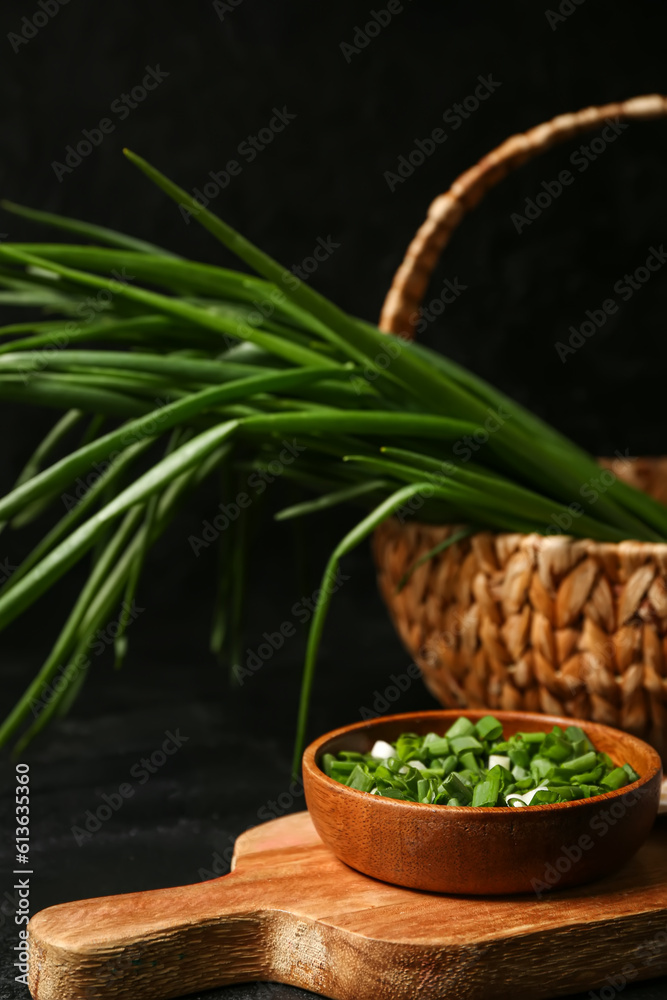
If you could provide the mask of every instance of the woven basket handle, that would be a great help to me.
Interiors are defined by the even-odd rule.
[[[446,193],[437,197],[431,204],[424,222],[411,242],[385,299],[379,323],[380,329],[412,339],[419,308],[436,264],[452,233],[467,211],[475,206],[489,190],[511,171],[552,146],[592,128],[610,118],[641,119],[659,117],[667,114],[667,97],[656,94],[638,97],[622,102],[586,108],[576,113],[560,115],[521,134],[513,135],[480,160],[477,164],[459,176]]]

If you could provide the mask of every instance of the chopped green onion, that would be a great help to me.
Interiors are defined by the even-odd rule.
[[[475,727],[471,721],[464,717],[459,717],[447,731],[445,735],[450,739],[470,735],[474,733]]]
[[[503,729],[502,724],[492,716],[487,716],[478,721],[476,725],[477,736],[482,740],[496,740],[502,735]]]
[[[483,745],[473,736],[463,736],[459,737],[450,738],[451,751],[459,757],[463,752],[470,750],[476,753],[482,753],[484,749]]]
[[[450,742],[448,738],[435,736],[435,737],[427,742],[425,738],[423,746],[432,757],[448,756],[450,752]],[[429,734],[431,737],[433,734]]]
[[[617,767],[600,781],[601,786],[608,790],[612,791],[624,786],[629,783],[629,777],[624,767]]]
[[[560,763],[562,770],[574,773],[582,773],[588,770],[596,764],[597,758],[594,750],[570,760],[566,760]]]
[[[349,787],[358,789],[367,792],[371,791],[375,784],[374,779],[368,774],[357,764],[349,777],[347,783]]]
[[[500,721],[487,715],[475,725],[465,717],[458,718],[443,737],[432,731],[423,736],[403,732],[393,743],[377,740],[368,753],[343,749],[337,755],[323,754],[320,766],[328,776],[355,790],[394,799],[431,805],[522,808],[540,805],[571,802],[617,790],[640,778],[628,763],[617,767],[606,752],[597,752],[580,727],[572,726],[564,730],[555,725],[549,733],[517,733],[505,741]]]
[[[477,784],[473,793],[472,802],[472,806],[488,807],[496,805],[500,791],[503,778],[499,767],[495,767],[488,771],[487,778]]]
[[[459,758],[461,764],[465,770],[469,770],[473,772],[478,772],[480,769],[480,764],[474,752],[469,750],[461,754]]]

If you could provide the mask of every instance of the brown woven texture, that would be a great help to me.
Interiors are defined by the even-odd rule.
[[[651,741],[667,763],[667,545],[629,541],[615,544],[553,536],[482,532],[456,543],[415,570],[401,591],[398,584],[415,562],[456,530],[456,526],[434,526],[391,518],[376,531],[373,546],[381,590],[403,643],[420,667],[429,690],[447,707],[483,707],[537,711],[590,719],[623,728]],[[509,171],[550,146],[603,123],[608,118],[649,118],[667,114],[667,97],[652,95],[560,116],[521,135],[513,136],[459,178],[446,193],[435,200],[404,258],[385,301],[380,322],[381,329],[411,338],[417,313],[437,260],[459,220]],[[667,503],[667,459],[606,462],[618,476]]]

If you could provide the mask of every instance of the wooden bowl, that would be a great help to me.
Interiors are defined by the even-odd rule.
[[[328,777],[318,766],[323,754],[349,750],[368,753],[377,738],[392,742],[403,732],[444,732],[462,712],[447,710],[393,715],[350,725],[323,735],[306,749],[302,762],[306,802],[319,836],[340,860],[368,876],[397,885],[444,893],[477,895],[537,892],[576,885],[602,877],[627,862],[648,836],[657,813],[662,775],[661,759],[652,747],[632,735],[600,724],[534,713],[500,711],[492,713],[502,722],[507,738],[518,731],[545,731],[554,726],[580,725],[598,751],[606,751],[617,765],[628,762],[641,777],[636,783],[594,798],[518,809],[507,807],[451,807],[393,800],[352,789]],[[489,712],[468,710],[465,716],[475,722]]]

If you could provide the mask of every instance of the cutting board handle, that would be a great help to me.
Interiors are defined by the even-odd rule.
[[[272,966],[270,942],[275,914],[263,905],[262,894],[247,876],[237,871],[220,878],[192,885],[64,903],[38,912],[29,924],[30,961],[29,988],[35,1000],[149,1000],[153,998],[178,996],[235,982],[276,978],[277,972]]]
[[[236,839],[231,874],[191,885],[76,901],[52,906],[36,914],[28,925],[30,948],[29,988],[35,1000],[158,1000],[245,981],[270,980],[316,988],[311,969],[317,969],[322,947],[322,928],[316,923],[295,915],[303,901],[340,881],[339,873],[334,880],[319,870],[313,876],[313,862],[323,855],[342,870],[320,841],[307,813],[294,813],[249,829]],[[296,960],[297,943],[301,960]]]

